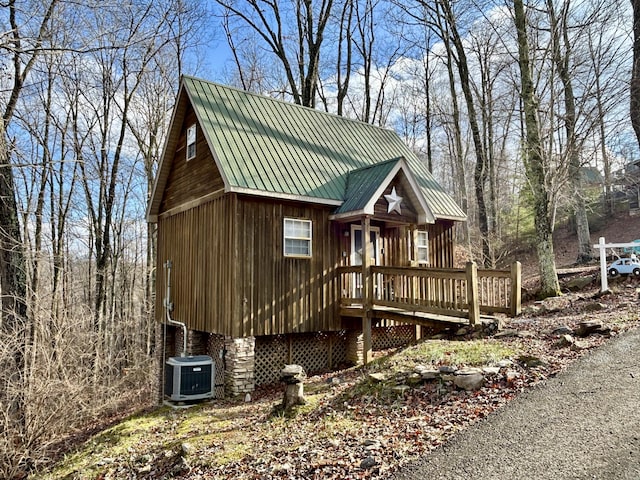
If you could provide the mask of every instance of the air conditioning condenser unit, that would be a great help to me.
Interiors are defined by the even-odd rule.
[[[166,361],[165,376],[165,382],[164,393],[173,401],[199,400],[213,398],[214,392],[215,366],[211,357],[204,355],[197,356],[171,357]]]

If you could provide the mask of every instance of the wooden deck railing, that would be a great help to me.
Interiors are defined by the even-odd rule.
[[[470,323],[475,323],[479,318],[480,313],[493,313],[500,312],[515,316],[520,313],[520,264],[516,262],[510,270],[495,270],[477,269],[474,263],[469,263],[465,269],[444,269],[376,266],[371,267],[373,291],[369,304],[375,306],[398,308],[406,311],[421,312],[456,317],[469,318]],[[339,268],[341,296],[341,306],[349,306],[363,304],[362,294],[363,290],[362,271],[360,266]]]
[[[518,262],[514,262],[509,270],[500,270],[478,269],[479,308],[482,313],[504,313],[513,317],[519,315],[521,310],[521,264]]]

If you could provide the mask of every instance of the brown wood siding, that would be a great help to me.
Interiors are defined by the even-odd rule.
[[[238,271],[237,282],[239,298],[242,306],[242,335],[264,335],[339,330],[341,326],[337,310],[337,291],[335,271],[341,257],[339,238],[341,234],[339,226],[328,220],[330,210],[306,205],[284,204],[247,197],[239,197],[238,214]],[[312,258],[285,257],[283,251],[283,221],[285,217],[312,220]]]
[[[164,319],[165,277],[164,262],[173,261],[171,299],[174,304],[173,318],[186,323],[191,329],[238,337],[339,330],[341,326],[338,305],[336,267],[348,263],[350,239],[344,235],[350,225],[328,221],[330,210],[305,204],[282,203],[232,194],[226,194],[186,211],[160,218],[158,225],[158,264],[156,310],[159,322]],[[381,264],[395,266],[410,265],[411,228],[373,221],[372,225],[380,227],[384,251]],[[312,220],[312,258],[285,257],[283,251],[283,221],[286,217]],[[429,233],[431,267],[453,267],[453,222],[440,222],[426,227]]]
[[[224,188],[223,180],[209,149],[203,133],[199,125],[196,129],[196,157],[190,160],[186,161],[186,128],[196,122],[196,115],[190,106],[186,113],[172,162],[171,169],[163,195],[160,212],[163,212],[181,205],[189,201],[197,199],[207,194]]]
[[[403,225],[399,226],[386,228],[380,233],[383,237],[383,244],[384,252],[382,265],[387,266],[410,266],[409,241],[410,229]]]
[[[158,272],[156,309],[159,321],[164,319],[165,273],[162,266],[167,259],[172,260],[172,297],[175,319],[186,323],[192,329],[237,337],[340,330],[341,326],[338,312],[336,267],[341,257],[339,225],[328,220],[330,211],[326,209],[273,202],[228,194],[189,210],[160,220],[158,226]],[[286,217],[312,220],[312,258],[286,258],[283,253],[283,221]]]
[[[376,219],[371,221],[371,226],[380,228],[380,232],[383,251],[381,257],[381,266],[397,266],[402,267],[411,265],[415,255],[412,237],[413,232],[409,225],[400,225],[381,222]],[[454,236],[454,222],[439,220],[434,224],[415,226],[415,230],[427,230],[429,239],[429,267],[436,268],[453,268]],[[350,266],[351,237],[345,237],[343,232],[348,232],[350,228],[350,223],[339,224],[337,233],[340,238],[339,242],[341,254],[339,261],[339,266]]]
[[[415,230],[427,230],[429,239],[429,267],[436,268],[453,268],[453,222],[439,220],[434,224],[416,226]],[[416,252],[411,251],[414,247],[412,239],[412,230],[408,226],[402,225],[396,227],[390,226],[382,231],[384,252],[384,260],[382,264],[386,266],[410,266]]]
[[[429,255],[430,267],[437,268],[454,268],[454,222],[450,221],[438,220],[436,224],[428,225],[429,249]]]
[[[166,296],[165,289],[166,272],[163,264],[169,259],[173,263],[171,281],[172,286],[171,299],[174,304],[173,318],[187,324],[190,329],[233,335],[238,333],[238,329],[233,329],[232,315],[237,301],[234,288],[234,251],[235,195],[225,195],[184,212],[160,219],[158,223],[158,264],[156,306],[156,314],[159,321],[164,320],[163,300]]]

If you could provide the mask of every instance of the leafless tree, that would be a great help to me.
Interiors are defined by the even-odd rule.
[[[6,34],[0,37],[0,46],[14,66],[3,81],[11,83],[2,100],[3,114],[1,142],[3,188],[12,195],[3,195],[2,215],[14,215],[14,228],[2,230],[3,235],[0,292],[3,296],[0,337],[0,477],[21,476],[47,458],[47,449],[71,430],[125,405],[121,392],[130,391],[134,405],[149,399],[154,325],[150,310],[153,281],[153,238],[142,218],[172,103],[185,49],[193,45],[198,34],[201,4],[187,0],[122,3],[18,0],[3,4],[0,16]]]
[[[564,110],[563,121],[565,130],[566,142],[564,150],[568,165],[570,185],[572,189],[574,208],[578,238],[578,262],[583,263],[590,261],[592,257],[592,250],[590,238],[589,225],[583,192],[581,173],[581,144],[576,127],[578,113],[576,105],[571,69],[573,58],[568,22],[569,12],[569,2],[565,2],[561,7],[561,11],[557,14],[553,0],[547,0],[547,11],[549,18],[551,42],[551,55],[559,78],[563,87],[562,98],[563,96]]]
[[[308,0],[249,0],[239,3],[227,0],[215,0],[226,12],[227,18],[239,21],[257,35],[278,60],[286,76],[288,91],[283,93],[290,95],[294,102],[306,106],[314,107],[317,94],[321,53],[326,29],[333,12],[334,0],[323,0],[319,3]],[[231,36],[235,30],[230,27],[228,20],[226,29],[231,49],[237,53],[236,40]]]
[[[331,54],[327,55],[330,59],[327,63],[335,65],[335,69],[327,70],[329,81],[319,78],[319,85],[318,94],[323,104],[326,111],[330,111],[329,96],[325,91],[325,87],[328,83],[335,91],[335,110],[337,114],[341,116],[345,114],[344,106],[349,90],[352,74],[354,54],[354,8],[355,2],[352,0],[347,0],[342,3],[338,20],[337,25],[333,25],[337,30],[337,34],[330,39],[337,45],[335,59],[331,59]],[[331,85],[334,81],[336,85]]]
[[[605,214],[610,215],[614,214],[614,206],[613,189],[614,179],[613,162],[610,141],[610,134],[616,131],[621,125],[626,123],[626,115],[615,115],[615,111],[621,99],[626,98],[628,84],[624,67],[632,53],[625,50],[625,43],[620,37],[620,33],[614,29],[610,32],[602,28],[603,22],[593,22],[590,34],[586,37],[589,51],[590,75],[589,82],[593,91],[594,106],[592,116],[595,125],[594,130],[597,134],[598,141],[594,146],[595,156],[600,158],[604,178],[605,198],[604,196]],[[602,9],[605,17],[612,18],[623,18],[622,13],[617,14],[617,8],[612,9]],[[610,119],[613,114],[620,119],[614,122]],[[600,167],[600,163],[596,161],[594,166]]]
[[[517,31],[518,53],[518,62],[521,80],[521,94],[526,134],[524,141],[524,159],[526,172],[534,202],[536,238],[541,282],[541,296],[546,297],[559,295],[560,291],[553,250],[553,225],[551,209],[552,202],[548,190],[546,181],[547,173],[544,166],[543,149],[538,118],[538,103],[531,74],[530,50],[525,6],[522,0],[514,0],[514,23]]]
[[[632,48],[633,54],[633,60],[631,72],[630,89],[630,116],[632,125],[639,145],[640,145],[640,0],[631,0],[631,4],[633,9],[633,44]]]

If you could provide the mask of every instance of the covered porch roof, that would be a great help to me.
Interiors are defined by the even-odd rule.
[[[381,214],[383,220],[395,223],[415,223],[420,224],[435,223],[436,218],[423,195],[417,181],[403,156],[349,172],[344,201],[329,218],[333,220],[348,221],[356,220],[364,215],[373,216],[377,213]]]

